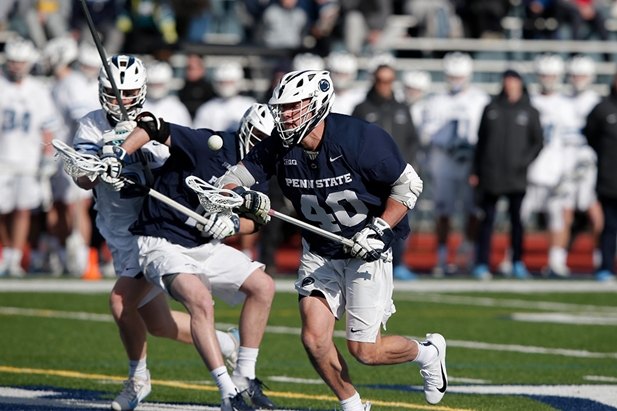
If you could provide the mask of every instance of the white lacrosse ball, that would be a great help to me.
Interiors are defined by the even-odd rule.
[[[212,135],[208,140],[208,147],[213,150],[215,151],[221,149],[223,145],[223,139],[218,135]]]

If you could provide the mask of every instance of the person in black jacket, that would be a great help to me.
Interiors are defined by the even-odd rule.
[[[530,276],[522,260],[523,227],[520,216],[520,210],[527,184],[527,168],[539,153],[543,145],[543,135],[538,111],[532,107],[521,77],[517,71],[507,70],[503,77],[503,90],[484,110],[480,125],[470,184],[476,187],[477,198],[484,213],[484,218],[481,224],[477,247],[476,263],[472,275],[479,279],[490,279],[492,275],[489,269],[490,248],[496,202],[500,196],[506,196],[509,201],[509,210],[511,223],[512,273],[518,278],[526,278]]]
[[[373,85],[367,95],[366,100],[358,105],[351,115],[373,123],[386,130],[393,138],[400,150],[405,161],[415,167],[415,160],[419,145],[419,139],[412,121],[409,106],[396,100],[394,95],[393,84],[396,78],[396,71],[388,64],[383,64],[378,66],[373,74]],[[417,276],[403,263],[403,256],[405,249],[405,243],[403,239],[392,244],[393,254],[393,277],[402,280],[413,280]]]
[[[610,281],[615,279],[614,272],[615,251],[617,240],[617,180],[615,176],[615,166],[617,159],[617,75],[610,95],[602,100],[589,114],[586,125],[583,130],[589,144],[597,152],[597,178],[596,189],[604,214],[604,227],[600,239],[600,244],[602,256],[602,263],[595,277],[600,281]]]

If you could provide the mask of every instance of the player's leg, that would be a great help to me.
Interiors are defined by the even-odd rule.
[[[8,265],[8,275],[21,277],[25,275],[25,272],[21,266],[21,262],[23,254],[23,250],[26,244],[27,239],[30,226],[30,209],[15,209],[11,216],[11,224],[9,229],[10,241],[10,246],[12,250],[11,260]]]
[[[591,223],[592,227],[592,235],[594,247],[593,254],[593,264],[595,270],[601,265],[601,253],[599,250],[600,238],[604,224],[604,217],[600,203],[596,200],[587,208],[586,213]]]
[[[396,335],[381,337],[380,327],[385,326],[390,316],[396,311],[392,298],[393,287],[392,276],[392,265],[379,260],[371,263],[358,260],[348,260],[344,267],[344,275],[346,295],[346,332],[348,349],[357,360],[366,365],[389,365],[412,361],[418,363],[421,374],[425,380],[424,389],[426,400],[432,404],[438,403],[443,396],[447,387],[447,377],[445,366],[446,342],[440,334],[427,334],[427,341],[422,343]]]
[[[496,204],[498,197],[488,193],[483,193],[480,206],[483,211],[484,215],[480,228],[478,237],[476,261],[472,273],[473,277],[480,280],[488,280],[492,278],[489,261],[491,246],[491,242],[493,230],[493,225],[495,214]]]
[[[448,249],[447,242],[450,229],[450,217],[454,209],[454,205],[456,193],[454,193],[455,187],[453,180],[447,176],[441,175],[433,175],[433,189],[434,211],[437,217],[436,224],[437,248],[437,263],[433,270],[433,276],[438,277],[445,275],[448,270]]]
[[[521,216],[521,208],[525,193],[516,193],[508,195],[509,203],[509,209],[511,228],[512,269],[512,273],[518,278],[524,279],[530,276],[526,266],[522,260],[523,244],[523,237],[524,229]]]
[[[570,235],[565,233],[569,231],[569,226],[566,230],[566,216],[568,213],[564,212],[564,204],[562,199],[553,194],[548,200],[547,205],[547,209],[549,221],[549,240],[550,244],[549,255],[549,268],[552,275],[563,276],[570,276],[570,271],[566,264],[567,260],[567,242]]]

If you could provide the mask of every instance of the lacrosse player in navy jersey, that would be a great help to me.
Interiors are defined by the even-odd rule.
[[[207,216],[208,224],[202,225],[156,199],[147,198],[137,221],[131,228],[131,232],[138,237],[136,244],[140,267],[148,281],[162,289],[185,306],[191,316],[191,330],[194,344],[220,390],[222,401],[221,411],[241,411],[254,409],[243,401],[243,395],[257,407],[272,409],[276,407],[262,391],[260,380],[255,377],[255,364],[274,295],[274,282],[263,270],[263,264],[253,261],[240,251],[224,244],[222,239],[237,233],[250,233],[269,221],[269,216],[256,216],[249,203],[269,208],[269,199],[265,194],[247,189],[243,210],[249,218],[242,218],[237,214],[212,213]],[[259,129],[259,116],[271,116],[265,105],[254,104],[245,114],[240,130],[246,130],[245,122],[250,121],[254,129],[239,133],[217,132],[207,129],[196,130],[166,122],[145,111],[137,117],[137,126],[117,151],[114,164],[107,178],[118,180],[122,160],[152,140],[169,147],[170,154],[153,186],[155,190],[189,208],[204,213],[197,196],[184,182],[186,177],[194,175],[212,184],[245,154],[254,143],[253,137],[266,137],[270,130]],[[231,378],[223,362],[214,327],[214,311],[212,294],[232,305],[244,302],[239,324],[241,344],[236,367]],[[209,137],[219,134],[225,142],[220,150],[215,151],[208,146]]]
[[[269,102],[275,121],[275,130],[271,137],[260,142],[241,162],[222,177],[218,184],[226,188],[248,187],[263,182],[276,175],[284,194],[292,203],[300,218],[305,222],[353,240],[353,246],[348,248],[307,231],[303,232],[303,252],[296,288],[300,295],[299,305],[302,322],[302,341],[313,365],[341,402],[344,411],[361,411],[370,409],[370,403],[363,404],[351,381],[347,366],[332,340],[335,322],[346,312],[346,331],[348,350],[359,362],[369,365],[385,365],[414,361],[420,365],[426,401],[434,405],[441,400],[447,388],[447,378],[445,366],[446,342],[440,334],[427,334],[427,342],[421,343],[397,335],[381,336],[380,328],[396,310],[392,300],[393,283],[391,262],[386,262],[392,241],[409,235],[407,211],[413,208],[422,189],[422,182],[412,167],[405,163],[393,139],[380,127],[363,120],[340,114],[329,114],[334,97],[329,71],[292,71],[281,78]],[[262,215],[265,209],[252,211]]]

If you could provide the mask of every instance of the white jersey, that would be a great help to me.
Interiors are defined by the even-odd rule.
[[[427,103],[430,98],[429,96],[425,96],[411,105],[410,108],[410,112],[414,126],[415,126],[418,135],[421,139],[420,142],[422,146],[428,146],[430,142],[426,133],[423,133],[423,126],[425,122]],[[424,136],[425,140],[421,140]]]
[[[238,130],[242,117],[256,100],[246,96],[237,95],[227,99],[218,97],[210,100],[199,107],[196,112],[194,120],[194,128],[207,128],[216,131],[223,131],[234,132]]]
[[[97,219],[97,226],[103,225],[120,235],[129,233],[128,228],[136,219],[143,203],[144,196],[136,193],[131,193],[129,188],[124,188],[119,192],[108,190],[101,183],[94,187],[96,202],[95,207],[98,212]],[[75,149],[80,152],[97,155],[99,150],[104,144],[103,137],[105,133],[113,130],[103,110],[97,110],[89,113],[79,120],[79,128],[74,138]],[[151,141],[142,147],[141,151],[147,160],[148,166],[154,171],[160,168],[168,157],[169,153],[167,146]],[[123,166],[123,173],[145,184],[146,180],[144,169],[136,154],[130,156],[129,164]]]
[[[572,103],[574,108],[578,127],[582,130],[586,124],[588,115],[596,105],[600,102],[602,98],[600,94],[594,90],[588,89],[580,93],[569,95],[567,97]]]
[[[156,101],[147,98],[142,111],[148,111],[159,117],[163,117],[166,122],[176,124],[187,127],[192,127],[192,119],[187,107],[175,96],[169,95]]]
[[[25,77],[20,84],[10,81],[5,77],[0,75],[0,164],[5,171],[28,174],[36,174],[41,160],[42,150],[42,131],[56,132],[59,125],[55,108],[48,87],[38,79],[30,76]]]
[[[490,101],[490,95],[481,89],[471,87],[455,94],[446,91],[434,94],[427,99],[424,118],[421,125],[415,124],[422,131],[421,141],[429,141],[434,145],[446,148],[458,140],[464,140],[473,147],[477,143],[479,126],[483,110]]]
[[[579,124],[572,101],[560,93],[553,93],[549,95],[537,94],[530,96],[531,104],[539,111],[541,124],[543,130],[544,146],[538,156],[530,165],[528,172],[528,181],[533,184],[552,187],[557,185],[568,167],[564,161],[567,146],[574,147],[579,146],[584,138],[581,134]]]
[[[352,88],[340,93],[335,92],[335,97],[331,112],[349,115],[352,114],[356,106],[365,101],[367,96],[368,90],[364,88]]]
[[[72,139],[77,130],[77,120],[81,118],[90,112],[100,108],[98,92],[98,85],[94,94],[88,79],[80,72],[73,70],[65,77],[56,81],[52,88],[52,96],[63,122],[61,132],[55,137],[70,145],[72,144]]]

